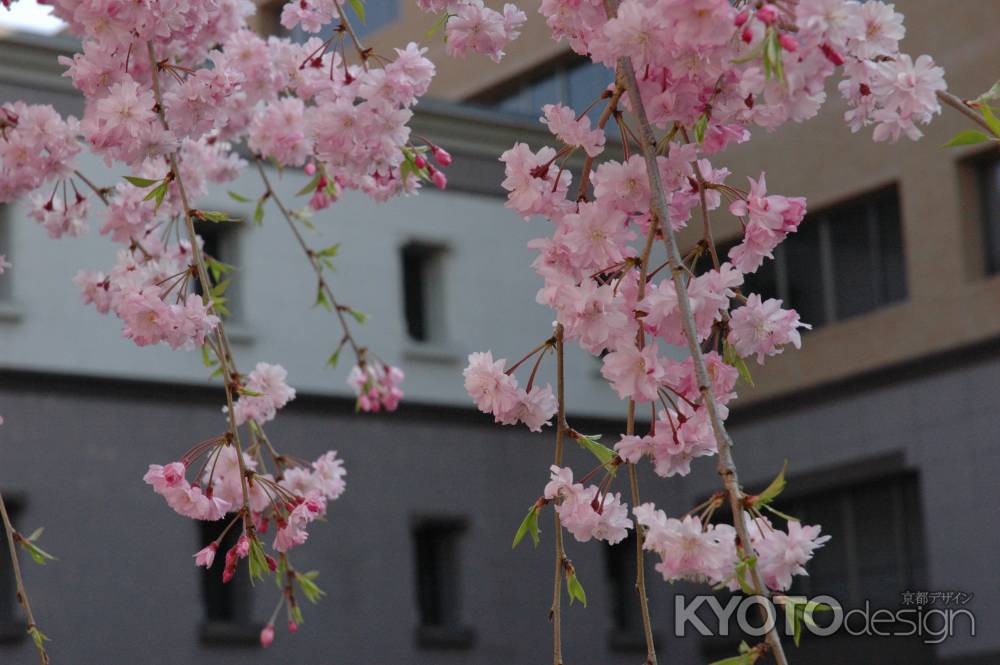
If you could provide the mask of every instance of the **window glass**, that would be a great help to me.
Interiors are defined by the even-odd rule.
[[[982,234],[986,272],[991,275],[1000,272],[1000,160],[992,158],[980,161],[977,165],[978,183],[980,194],[980,203],[982,214]]]

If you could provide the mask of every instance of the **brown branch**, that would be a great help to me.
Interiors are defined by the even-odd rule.
[[[732,452],[733,442],[724,425],[698,340],[691,303],[683,276],[684,272],[675,234],[669,220],[666,194],[657,163],[657,142],[646,113],[631,58],[625,57],[619,59],[619,73],[623,76],[633,111],[638,123],[639,147],[643,155],[651,188],[653,213],[662,221],[664,241],[666,245],[683,326],[703,403],[707,409],[717,443],[719,456],[718,469],[730,501],[739,548],[746,552],[751,542],[743,516],[743,497]],[[766,639],[778,665],[788,665],[777,631],[773,627],[767,634]],[[750,567],[752,586],[757,594],[767,598],[769,594],[754,565]],[[612,18],[615,14],[614,0],[604,0],[607,15]]]
[[[563,665],[561,635],[561,586],[564,563],[566,559],[561,523],[558,513],[553,509],[555,536],[555,566],[553,586],[553,598],[550,613],[553,630],[553,665]],[[562,324],[556,324],[555,338],[557,365],[557,395],[558,405],[554,462],[557,467],[562,465],[564,438],[567,428],[565,416],[564,353],[564,332]]]
[[[977,113],[969,106],[967,102],[952,94],[945,91],[938,91],[936,94],[939,100],[949,106],[957,110],[985,129],[990,134],[996,136],[993,130],[981,115]]]
[[[38,630],[23,580],[15,542],[15,531],[8,514],[2,495],[0,493],[0,515],[5,531],[8,548],[15,579],[17,600],[26,613],[28,633],[32,633]],[[36,639],[36,644],[40,659],[41,665],[49,665],[49,658],[43,645]]]

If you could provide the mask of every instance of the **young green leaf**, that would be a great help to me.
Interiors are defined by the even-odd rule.
[[[133,176],[123,176],[125,180],[137,187],[144,188],[150,187],[160,181],[150,179],[137,177]]]
[[[296,196],[302,196],[310,193],[314,191],[317,187],[322,177],[321,173],[317,173],[309,182],[307,185],[306,185],[296,193]]]
[[[308,573],[296,573],[295,580],[308,600],[315,604],[326,594],[314,581],[318,575],[318,571],[311,571]]]
[[[365,6],[363,0],[350,0],[350,5],[361,21],[362,23],[366,23]]]
[[[242,220],[230,217],[228,214],[220,211],[200,211],[199,216],[203,219],[212,223],[241,222]]]
[[[990,137],[982,132],[974,130],[964,130],[955,135],[954,137],[942,146],[944,148],[967,145],[973,145],[984,142],[989,141]]]
[[[591,452],[598,460],[602,464],[606,465],[615,457],[616,453],[611,449],[598,442],[600,435],[593,435],[589,436],[581,435],[575,440],[584,448]]]
[[[723,358],[725,363],[737,369],[741,379],[753,388],[754,383],[750,372],[743,358],[736,352],[735,348],[728,341],[724,343],[724,351]]]
[[[1000,119],[997,118],[988,104],[983,104],[978,107],[984,119],[994,135],[995,137],[1000,137]]]
[[[316,300],[313,306],[323,306],[326,310],[332,311],[332,306],[327,297],[322,283],[319,283],[317,287],[317,293]]]
[[[337,255],[338,251],[339,251],[340,243],[335,244],[327,247],[316,252],[316,256],[321,257],[326,257],[331,258]]]
[[[368,315],[360,310],[349,308],[348,312],[360,325],[364,325],[368,319]]]
[[[258,539],[254,536],[249,539],[250,543],[250,550],[248,556],[248,562],[251,584],[258,579],[262,579],[265,574],[269,574],[270,570],[265,557],[263,547]]]
[[[533,505],[521,523],[515,535],[512,546],[512,549],[516,548],[526,534],[530,534],[535,547],[537,547],[540,541],[538,523],[539,506]]]
[[[770,504],[782,492],[786,485],[785,473],[787,472],[788,463],[786,459],[781,470],[768,486],[758,495],[754,498],[754,506],[758,508]]]
[[[39,547],[30,540],[26,538],[19,538],[19,544],[27,552],[34,562],[40,565],[44,565],[49,560],[57,560],[55,557]]]
[[[449,17],[449,13],[445,11],[441,13],[441,15],[433,25],[426,33],[426,37],[429,39],[433,37],[439,31],[443,28],[447,21]]]
[[[232,191],[227,191],[229,197],[238,202],[243,203],[250,203],[251,199],[242,195]]]
[[[266,198],[262,197],[258,200],[253,216],[253,223],[259,226],[262,223],[264,215],[264,210],[263,205]]]
[[[570,600],[571,605],[574,599],[579,600],[585,608],[587,604],[586,594],[582,585],[579,581],[575,573],[571,573],[567,572],[566,578],[567,586],[567,590]]]

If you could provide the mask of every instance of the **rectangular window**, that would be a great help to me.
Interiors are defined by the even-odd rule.
[[[420,519],[413,528],[418,616],[417,638],[419,645],[429,647],[470,647],[474,638],[473,631],[463,624],[461,610],[461,586],[460,539],[466,528],[465,520],[450,518]]]
[[[245,565],[238,566],[235,577],[229,583],[222,583],[222,573],[226,552],[235,545],[242,531],[236,524],[221,541],[214,564],[210,569],[198,568],[204,617],[201,627],[201,639],[206,642],[220,644],[252,644],[258,640],[260,626],[252,623],[252,604],[250,583]],[[197,523],[199,549],[214,541],[230,522],[231,517],[214,522],[201,521]]]
[[[643,631],[639,598],[635,588],[636,578],[636,547],[634,531],[631,531],[626,539],[615,545],[602,548],[605,554],[606,575],[610,591],[612,624],[609,633],[609,645],[614,651],[637,652],[645,652],[646,646]],[[654,631],[654,644],[658,644],[657,636]]]
[[[434,342],[443,343],[446,339],[444,324],[444,259],[445,251],[442,247],[418,242],[407,243],[401,250],[402,284],[405,323],[408,336],[413,341],[424,343]]]
[[[986,273],[992,275],[1000,273],[1000,160],[993,156],[992,151],[989,158],[977,160],[974,164],[979,195],[979,202],[981,214],[981,233]]]
[[[907,295],[900,214],[896,188],[892,187],[807,215],[797,231],[789,236],[774,252],[774,261],[766,261],[755,274],[747,275],[743,291],[758,293],[763,299],[780,298],[785,307],[796,309],[803,320],[814,327],[864,314],[905,299]],[[719,255],[723,258],[739,239],[719,247]]]

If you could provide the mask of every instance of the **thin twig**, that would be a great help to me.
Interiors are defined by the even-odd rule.
[[[18,557],[17,548],[15,542],[15,531],[8,514],[2,495],[0,493],[0,516],[5,530],[7,543],[16,585],[16,598],[25,611],[27,622],[28,633],[38,630],[23,580]],[[49,658],[43,645],[36,641],[41,664],[49,665]]]
[[[294,222],[291,213],[279,198],[268,177],[260,159],[255,159],[255,164],[266,188],[265,197],[273,199],[279,210],[289,226],[300,247],[306,255],[316,273],[321,288],[330,302],[331,306],[336,314],[343,331],[344,337],[350,345],[359,363],[364,360],[364,348],[358,344],[352,334],[345,316],[343,314],[343,307],[338,301],[323,274],[323,266],[316,254],[308,245]]]
[[[550,612],[553,629],[553,665],[563,665],[561,635],[561,586],[564,563],[566,559],[563,541],[561,522],[557,511],[553,510],[555,533],[555,559],[552,606]],[[554,460],[555,466],[562,466],[564,436],[567,428],[565,416],[564,353],[563,324],[556,324],[555,338],[557,365],[557,394],[558,406]]]
[[[936,94],[938,99],[947,105],[952,107],[962,113],[982,127],[990,134],[996,136],[992,129],[982,116],[974,111],[965,101],[954,95],[945,91],[938,91]]]

